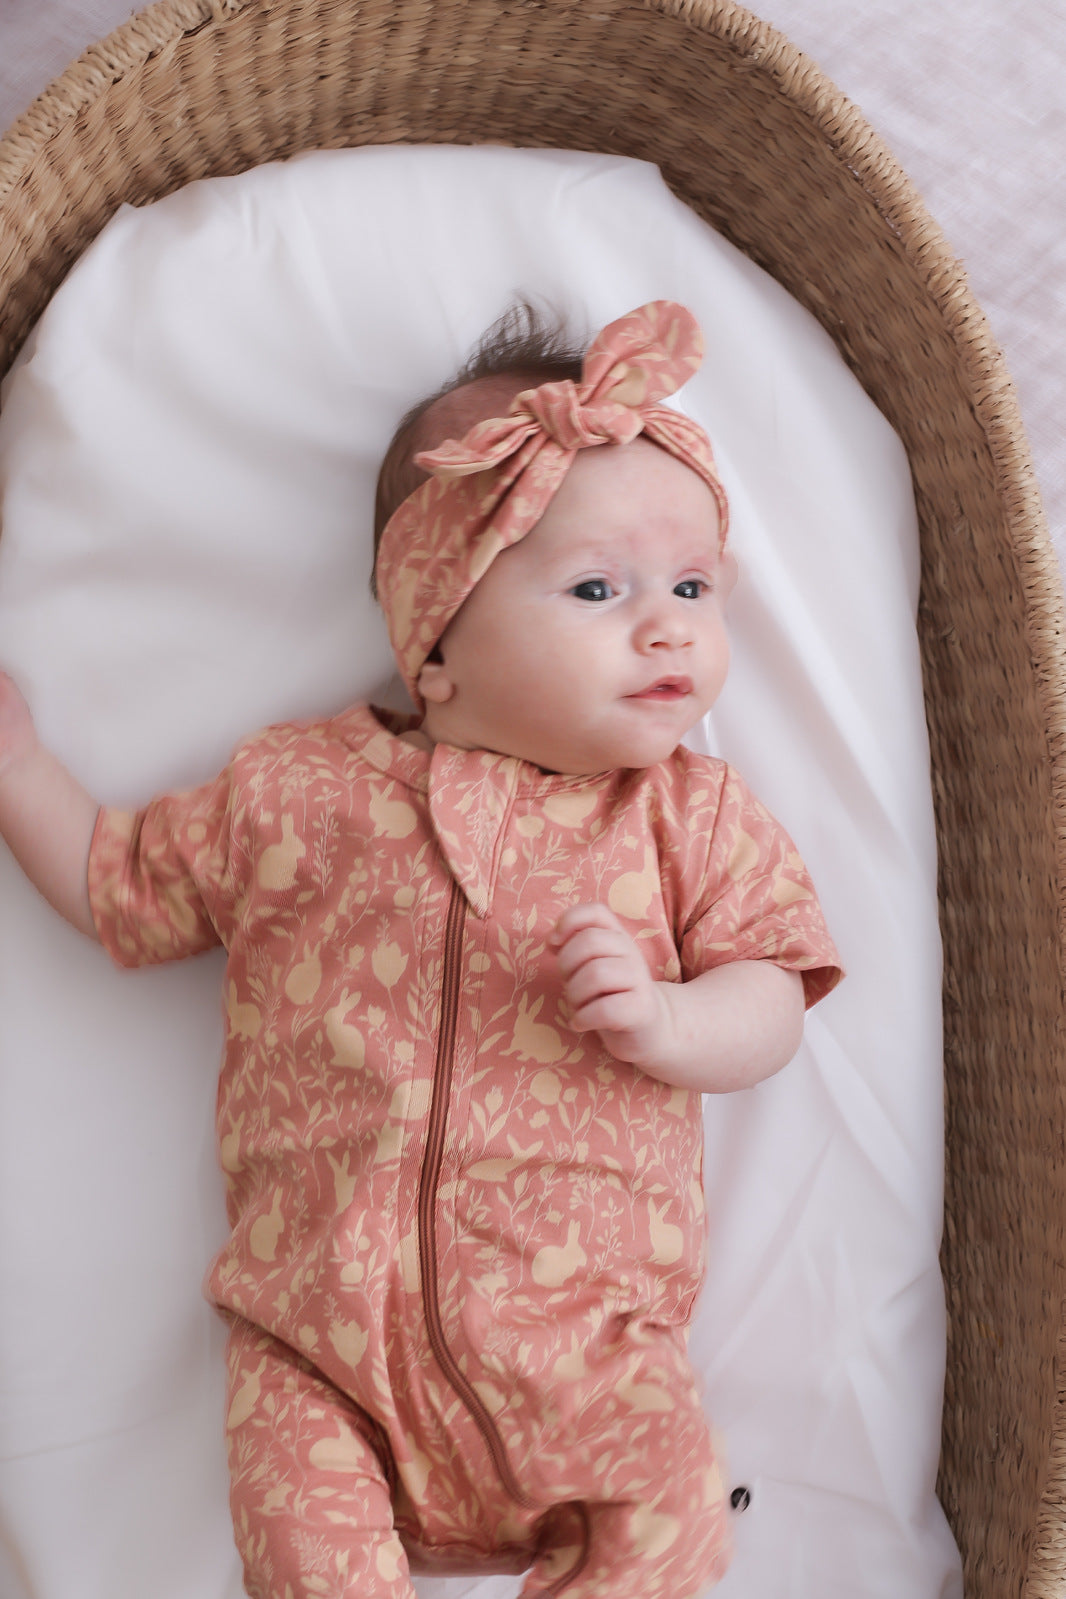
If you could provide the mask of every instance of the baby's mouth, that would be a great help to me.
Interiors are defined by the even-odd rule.
[[[693,684],[691,678],[683,676],[663,677],[640,691],[628,697],[636,699],[660,701],[669,701],[683,698],[693,693]]]

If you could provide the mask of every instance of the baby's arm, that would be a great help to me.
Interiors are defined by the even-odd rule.
[[[87,864],[99,806],[65,768],[39,741],[29,709],[12,680],[0,671],[0,833],[31,882],[73,926],[92,937],[96,937],[87,888]]]
[[[655,981],[639,948],[610,910],[600,904],[571,907],[556,924],[553,941],[575,1032],[597,1031],[609,1052],[670,1085],[706,1092],[726,1092],[749,1087],[774,1074],[792,1058],[800,1043],[805,1002],[801,975],[764,960],[740,961],[716,967],[685,983]]]

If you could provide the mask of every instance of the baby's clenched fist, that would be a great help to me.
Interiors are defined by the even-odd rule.
[[[569,1024],[576,1033],[597,1032],[606,1048],[618,1059],[640,1066],[653,1060],[667,1048],[674,1026],[668,990],[673,986],[654,979],[639,947],[614,914],[603,903],[573,906],[557,921],[549,942],[556,953],[565,999],[570,1010]]]

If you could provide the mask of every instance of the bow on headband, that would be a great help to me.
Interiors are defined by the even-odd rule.
[[[681,387],[700,366],[703,353],[702,333],[690,312],[672,301],[653,301],[606,326],[591,344],[584,359],[582,382],[555,381],[518,393],[507,416],[480,421],[460,440],[451,439],[413,459],[432,475],[399,506],[383,530],[376,566],[377,588],[400,670],[415,703],[423,709],[417,686],[419,672],[449,623],[498,554],[530,533],[558,490],[579,450],[599,445],[628,443],[642,433],[696,472],[715,495],[720,517],[719,548],[724,544],[729,511],[706,432],[692,420],[658,402]]]

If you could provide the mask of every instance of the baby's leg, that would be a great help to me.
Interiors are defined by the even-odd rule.
[[[394,1527],[392,1505],[384,1458],[372,1440],[371,1428],[361,1412],[291,1349],[246,1323],[236,1319],[229,1340],[229,1404],[227,1431],[234,1533],[244,1565],[246,1590],[256,1599],[414,1599],[407,1560]]]

